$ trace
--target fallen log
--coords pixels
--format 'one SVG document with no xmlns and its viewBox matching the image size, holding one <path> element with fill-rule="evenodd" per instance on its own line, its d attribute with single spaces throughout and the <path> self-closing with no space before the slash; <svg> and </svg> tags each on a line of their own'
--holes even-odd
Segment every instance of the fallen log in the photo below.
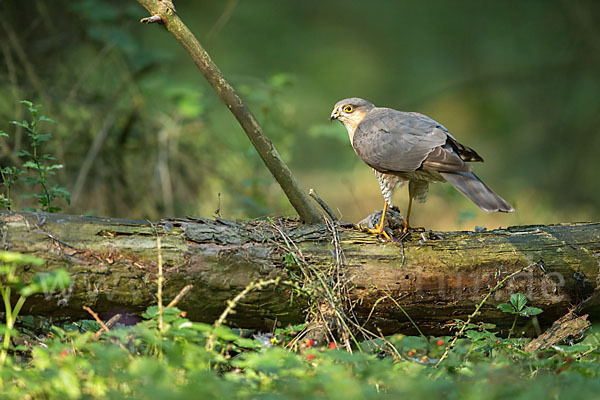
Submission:
<svg viewBox="0 0 600 400">
<path fill-rule="evenodd" d="M 42 267 L 30 266 L 19 271 L 20 278 L 26 280 L 41 271 L 64 267 L 73 277 L 70 286 L 55 294 L 35 295 L 28 299 L 21 312 L 51 316 L 88 317 L 82 306 L 88 306 L 105 319 L 116 313 L 139 313 L 156 302 L 157 250 L 156 234 L 160 236 L 160 250 L 164 264 L 165 284 L 162 296 L 167 304 L 185 285 L 195 285 L 178 305 L 191 319 L 211 323 L 218 318 L 228 301 L 253 281 L 272 279 L 293 280 L 302 267 L 290 262 L 300 255 L 311 268 L 330 272 L 332 264 L 338 263 L 343 270 L 345 293 L 353 306 L 352 313 L 362 325 L 386 334 L 416 331 L 406 313 L 425 334 L 447 334 L 449 322 L 467 317 L 500 279 L 525 267 L 530 267 L 511 279 L 484 304 L 478 319 L 508 329 L 514 316 L 500 312 L 495 305 L 507 302 L 511 293 L 520 292 L 527 296 L 528 304 L 545 310 L 538 317 L 541 327 L 548 326 L 574 306 L 596 293 L 600 276 L 600 223 L 582 223 L 539 226 L 520 226 L 481 232 L 413 232 L 401 242 L 383 244 L 373 235 L 338 227 L 338 247 L 332 245 L 332 233 L 323 225 L 304 225 L 290 221 L 266 222 L 236 222 L 220 219 L 166 219 L 156 222 L 25 212 L 0 212 L 3 248 L 7 250 L 40 256 L 47 261 Z M 248 292 L 227 320 L 229 325 L 264 330 L 304 321 L 311 297 L 298 295 L 297 290 L 285 284 Z M 587 310 L 593 323 L 598 307 L 592 303 Z"/>
</svg>

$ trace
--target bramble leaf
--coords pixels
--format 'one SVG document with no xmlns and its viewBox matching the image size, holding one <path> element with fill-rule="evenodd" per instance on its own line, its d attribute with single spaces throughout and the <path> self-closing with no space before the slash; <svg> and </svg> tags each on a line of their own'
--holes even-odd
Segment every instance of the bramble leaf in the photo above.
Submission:
<svg viewBox="0 0 600 400">
<path fill-rule="evenodd" d="M 497 305 L 497 308 L 501 310 L 502 312 L 514 314 L 516 311 L 514 307 L 510 304 L 504 303 Z"/>
<path fill-rule="evenodd" d="M 510 299 L 510 303 L 514 306 L 517 311 L 521 311 L 525 306 L 527 302 L 526 296 L 521 293 L 516 293 L 511 295 Z"/>
</svg>

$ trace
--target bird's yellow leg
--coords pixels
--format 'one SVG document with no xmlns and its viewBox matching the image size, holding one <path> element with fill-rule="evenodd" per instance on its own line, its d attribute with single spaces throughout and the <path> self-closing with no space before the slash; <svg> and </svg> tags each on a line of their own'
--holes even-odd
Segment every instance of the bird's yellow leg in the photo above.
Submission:
<svg viewBox="0 0 600 400">
<path fill-rule="evenodd" d="M 409 220 L 411 212 L 413 200 L 412 196 L 409 196 L 409 200 L 406 218 L 402 224 L 402 231 L 406 233 L 409 229 L 416 230 L 425 230 L 425 228 L 421 227 L 411 227 L 409 224 Z"/>
<path fill-rule="evenodd" d="M 387 201 L 385 201 L 381 220 L 379 225 L 376 224 L 376 229 L 368 229 L 369 234 L 370 233 L 383 235 L 387 240 L 391 240 L 391 239 L 388 234 L 384 231 L 384 223 L 387 210 L 388 206 Z"/>
<path fill-rule="evenodd" d="M 409 195 L 409 200 L 406 218 L 405 219 L 402 224 L 403 226 L 402 231 L 404 232 L 408 231 L 409 227 L 409 220 L 411 212 L 413 199 L 412 196 Z"/>
</svg>

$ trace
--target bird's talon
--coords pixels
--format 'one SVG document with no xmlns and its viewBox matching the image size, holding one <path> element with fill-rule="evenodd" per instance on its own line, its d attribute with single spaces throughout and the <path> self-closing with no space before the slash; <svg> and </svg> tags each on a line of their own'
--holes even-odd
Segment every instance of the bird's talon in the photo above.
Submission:
<svg viewBox="0 0 600 400">
<path fill-rule="evenodd" d="M 410 226 L 407 222 L 403 222 L 402 224 L 402 228 L 401 229 L 402 233 L 406 233 L 409 231 L 415 231 L 424 232 L 426 228 L 422 227 L 414 227 Z"/>
<path fill-rule="evenodd" d="M 391 240 L 390 236 L 387 233 L 380 225 L 376 224 L 376 228 L 374 229 L 367 229 L 368 232 L 374 234 L 376 234 L 384 236 L 387 240 Z"/>
<path fill-rule="evenodd" d="M 408 230 L 408 225 L 404 219 L 401 223 L 401 229 L 402 233 L 406 233 Z"/>
</svg>

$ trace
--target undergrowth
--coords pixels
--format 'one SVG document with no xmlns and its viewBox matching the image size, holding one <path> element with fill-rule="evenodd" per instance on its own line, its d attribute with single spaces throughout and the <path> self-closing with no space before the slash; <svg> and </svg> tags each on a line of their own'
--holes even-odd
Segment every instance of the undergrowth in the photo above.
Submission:
<svg viewBox="0 0 600 400">
<path fill-rule="evenodd" d="M 14 280 L 14 270 L 42 260 L 13 253 L 3 253 L 0 271 L 6 276 L 1 287 L 7 313 L 16 325 L 4 325 L 5 348 L 0 371 L 0 397 L 57 399 L 98 398 L 186 399 L 191 398 L 323 398 L 366 399 L 373 398 L 428 397 L 457 399 L 484 398 L 593 398 L 600 388 L 600 335 L 593 329 L 578 343 L 557 344 L 545 350 L 528 353 L 524 350 L 529 339 L 519 337 L 501 338 L 492 324 L 457 321 L 454 336 L 436 337 L 395 335 L 386 337 L 355 336 L 351 341 L 316 340 L 306 333 L 310 323 L 267 332 L 229 329 L 224 323 L 239 301 L 249 291 L 283 283 L 278 280 L 254 282 L 230 301 L 220 318 L 212 325 L 190 321 L 176 305 L 190 288 L 186 288 L 166 306 L 161 302 L 147 309 L 141 322 L 129 326 L 102 321 L 91 309 L 87 309 L 95 319 L 50 324 L 47 319 L 29 317 L 15 318 L 26 297 L 42 291 L 46 293 L 67 288 L 64 272 L 40 275 L 30 283 Z M 541 311 L 528 308 L 523 294 L 516 294 L 500 309 L 528 319 Z M 14 307 L 4 293 L 9 287 L 21 295 Z"/>
<path fill-rule="evenodd" d="M 392 358 L 381 340 L 360 342 L 361 352 L 349 353 L 330 344 L 303 340 L 294 352 L 285 347 L 301 327 L 294 327 L 264 335 L 232 330 L 222 325 L 214 326 L 190 321 L 185 316 L 185 312 L 175 307 L 165 308 L 160 331 L 158 307 L 153 305 L 144 315 L 144 320 L 133 326 L 116 325 L 97 338 L 95 332 L 101 328 L 97 322 L 89 320 L 53 327 L 41 337 L 29 337 L 27 349 L 18 349 L 0 372 L 2 397 L 15 398 L 146 398 L 150 399 L 219 398 L 339 398 L 353 399 L 408 396 L 419 399 L 429 395 L 441 398 L 576 398 L 589 397 L 600 389 L 598 335 L 590 332 L 584 341 L 573 346 L 565 345 L 532 354 L 522 351 L 527 339 L 503 339 L 496 337 L 491 325 L 473 325 L 467 330 L 468 338 L 460 339 L 443 365 L 436 369 L 429 361 L 440 356 L 449 337 L 424 338 L 398 335 L 386 339 L 396 347 L 402 358 Z"/>
</svg>

